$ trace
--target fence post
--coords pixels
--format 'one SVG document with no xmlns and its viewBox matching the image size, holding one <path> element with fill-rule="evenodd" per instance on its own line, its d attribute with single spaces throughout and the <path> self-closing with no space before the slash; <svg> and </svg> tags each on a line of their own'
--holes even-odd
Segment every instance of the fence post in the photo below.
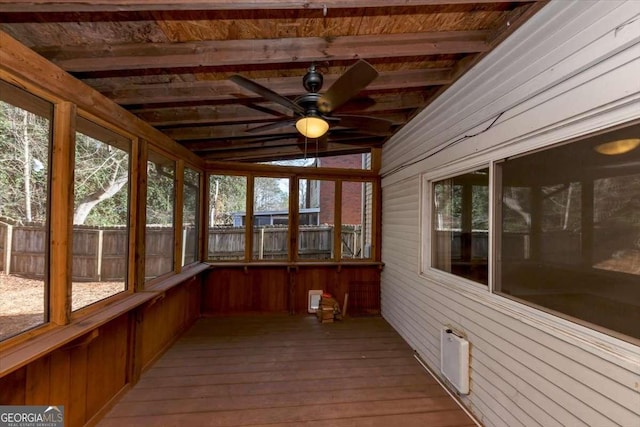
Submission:
<svg viewBox="0 0 640 427">
<path fill-rule="evenodd" d="M 11 271 L 12 246 L 13 226 L 7 224 L 5 239 L 5 266 L 4 270 L 6 275 L 9 275 Z"/>
<path fill-rule="evenodd" d="M 104 232 L 101 228 L 99 231 L 98 229 L 98 239 L 97 246 L 98 244 L 97 253 L 97 281 L 100 282 L 102 281 L 102 275 L 103 253 L 103 248 Z"/>
<path fill-rule="evenodd" d="M 260 242 L 259 255 L 259 259 L 263 259 L 264 253 L 264 243 L 265 227 L 262 227 L 260 230 Z"/>
</svg>

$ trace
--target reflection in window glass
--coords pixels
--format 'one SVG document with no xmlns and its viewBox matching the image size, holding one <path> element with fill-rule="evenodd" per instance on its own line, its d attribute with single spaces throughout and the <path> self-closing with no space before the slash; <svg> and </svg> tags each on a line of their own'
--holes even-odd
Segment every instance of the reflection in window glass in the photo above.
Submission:
<svg viewBox="0 0 640 427">
<path fill-rule="evenodd" d="M 341 259 L 370 259 L 372 256 L 372 206 L 373 188 L 372 183 L 366 182 L 345 182 L 342 183 L 341 230 Z"/>
<path fill-rule="evenodd" d="M 184 168 L 183 210 L 182 241 L 182 266 L 193 263 L 199 260 L 198 248 L 199 220 L 200 173 L 190 168 Z"/>
<path fill-rule="evenodd" d="M 243 260 L 245 256 L 245 227 L 247 178 L 243 176 L 221 175 L 211 175 L 209 179 L 209 221 L 208 244 L 208 260 Z"/>
<path fill-rule="evenodd" d="M 614 154 L 603 154 L 598 151 L 602 144 L 625 139 L 637 139 L 640 134 L 640 124 L 504 161 L 500 165 L 501 182 L 497 183 L 504 196 L 497 209 L 502 225 L 498 240 L 500 262 L 495 290 L 505 295 L 542 307 L 573 319 L 579 319 L 592 326 L 600 327 L 640 339 L 640 170 L 640 148 Z"/>
<path fill-rule="evenodd" d="M 489 172 L 487 168 L 477 171 L 460 175 L 433 183 L 433 189 L 432 259 L 432 267 L 488 285 L 488 240 Z"/>
<path fill-rule="evenodd" d="M 288 259 L 289 240 L 288 236 L 289 196 L 289 178 L 280 178 L 258 177 L 254 181 L 253 230 L 253 249 L 252 258 L 262 260 Z"/>
<path fill-rule="evenodd" d="M 114 133 L 83 118 L 78 118 L 76 138 L 74 176 L 73 250 L 72 271 L 72 309 L 76 310 L 123 291 L 126 289 L 127 262 L 128 245 L 129 165 L 130 141 Z"/>
<path fill-rule="evenodd" d="M 145 258 L 145 279 L 149 280 L 174 270 L 174 236 L 175 230 L 174 219 L 175 197 L 175 162 L 150 150 L 147 165 L 147 194 L 146 217 Z"/>
<path fill-rule="evenodd" d="M 315 259 L 324 260 L 333 259 L 334 214 L 335 194 L 335 181 L 319 180 L 299 179 L 299 219 L 298 242 L 298 259 Z"/>
<path fill-rule="evenodd" d="M 48 321 L 47 299 L 45 290 L 48 282 L 47 271 L 47 236 L 49 160 L 52 110 L 51 104 L 6 83 L 0 81 L 0 270 L 0 341 L 42 324 Z"/>
</svg>

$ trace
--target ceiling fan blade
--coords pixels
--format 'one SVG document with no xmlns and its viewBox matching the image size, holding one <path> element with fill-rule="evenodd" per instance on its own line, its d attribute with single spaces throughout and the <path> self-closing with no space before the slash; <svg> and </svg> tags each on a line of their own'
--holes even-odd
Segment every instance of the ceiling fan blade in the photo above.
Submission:
<svg viewBox="0 0 640 427">
<path fill-rule="evenodd" d="M 294 125 L 296 120 L 284 120 L 260 126 L 245 130 L 248 133 L 259 133 L 268 131 Z"/>
<path fill-rule="evenodd" d="M 378 75 L 378 73 L 367 61 L 360 60 L 344 72 L 318 100 L 318 108 L 321 112 L 326 113 L 333 111 L 358 93 L 373 81 Z"/>
<path fill-rule="evenodd" d="M 273 91 L 251 80 L 240 75 L 237 74 L 230 77 L 230 80 L 242 87 L 255 93 L 271 101 L 275 102 L 288 108 L 299 114 L 304 114 L 305 112 L 304 108 L 285 97 L 280 95 Z"/>
<path fill-rule="evenodd" d="M 378 135 L 386 135 L 391 134 L 393 123 L 391 121 L 384 119 L 367 116 L 343 115 L 337 115 L 333 117 L 341 118 L 340 119 L 339 127 L 356 128 L 359 132 L 364 133 Z"/>
</svg>

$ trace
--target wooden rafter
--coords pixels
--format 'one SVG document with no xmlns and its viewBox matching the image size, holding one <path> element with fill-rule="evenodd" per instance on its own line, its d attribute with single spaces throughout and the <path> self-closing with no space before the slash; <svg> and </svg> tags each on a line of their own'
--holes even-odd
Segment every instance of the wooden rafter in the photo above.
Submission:
<svg viewBox="0 0 640 427">
<path fill-rule="evenodd" d="M 233 105 L 222 105 L 132 110 L 136 115 L 153 126 L 160 127 L 177 127 L 199 125 L 245 123 L 257 123 L 273 121 L 279 117 L 270 114 L 253 111 L 240 103 Z M 357 100 L 352 104 L 348 104 L 340 109 L 340 113 L 349 114 L 383 115 L 391 120 L 401 120 L 399 112 L 406 121 L 406 114 L 401 113 L 406 110 L 410 111 L 420 107 L 425 104 L 428 98 L 421 93 L 410 92 L 398 94 L 385 94 L 378 96 L 371 96 L 373 103 L 364 107 L 359 107 Z M 267 102 L 266 106 L 273 106 Z"/>
<path fill-rule="evenodd" d="M 482 30 L 456 31 L 334 37 L 330 39 L 319 37 L 249 40 L 204 41 L 181 43 L 140 43 L 69 46 L 37 48 L 36 51 L 69 72 L 95 72 L 102 71 L 234 66 L 251 64 L 280 63 L 309 63 L 330 60 L 345 60 L 400 57 L 409 57 L 448 54 L 483 52 L 488 50 L 486 39 L 489 31 Z"/>
<path fill-rule="evenodd" d="M 169 103 L 201 101 L 237 102 L 239 93 L 243 96 L 243 103 L 255 102 L 261 99 L 255 94 L 244 89 L 229 80 L 183 82 L 114 88 L 102 92 L 120 105 Z M 451 69 L 446 69 L 422 69 L 379 73 L 379 77 L 367 87 L 367 92 L 382 91 L 396 88 L 400 85 L 405 89 L 444 85 L 451 83 Z M 295 96 L 304 93 L 301 77 L 286 77 L 262 79 L 255 79 L 256 82 L 284 96 Z M 325 75 L 323 88 L 327 88 L 340 76 L 336 75 Z"/>
<path fill-rule="evenodd" d="M 376 7 L 417 6 L 451 4 L 525 2 L 529 2 L 533 0 L 351 0 L 347 1 L 335 0 L 270 0 L 265 1 L 207 0 L 191 0 L 187 1 L 161 0 L 150 1 L 146 0 L 71 0 L 61 1 L 43 0 L 19 1 L 0 0 L 0 12 L 63 12 L 102 11 L 111 12 L 134 11 L 155 11 L 159 10 L 170 11 L 205 10 L 269 10 L 298 9 L 303 10 L 316 9 L 322 11 L 326 9 Z"/>
</svg>

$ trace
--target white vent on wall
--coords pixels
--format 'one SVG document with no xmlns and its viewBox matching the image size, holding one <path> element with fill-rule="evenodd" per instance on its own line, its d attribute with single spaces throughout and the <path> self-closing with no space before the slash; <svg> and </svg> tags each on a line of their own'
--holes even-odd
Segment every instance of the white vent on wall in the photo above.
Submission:
<svg viewBox="0 0 640 427">
<path fill-rule="evenodd" d="M 444 377 L 462 394 L 469 394 L 469 342 L 465 339 L 458 335 L 450 329 L 446 328 L 441 330 L 441 371 Z"/>
<path fill-rule="evenodd" d="M 316 313 L 316 312 L 319 307 L 321 297 L 323 293 L 323 290 L 309 290 L 308 295 L 308 312 L 311 313 Z"/>
</svg>

